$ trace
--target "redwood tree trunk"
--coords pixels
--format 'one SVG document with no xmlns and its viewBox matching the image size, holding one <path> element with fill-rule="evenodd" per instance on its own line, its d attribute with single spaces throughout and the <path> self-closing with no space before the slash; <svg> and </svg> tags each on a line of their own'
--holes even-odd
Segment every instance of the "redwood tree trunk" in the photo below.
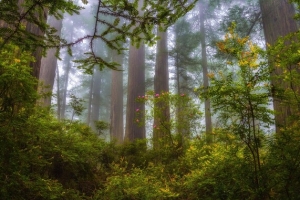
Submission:
<svg viewBox="0 0 300 200">
<path fill-rule="evenodd" d="M 296 22 L 294 19 L 295 11 L 292 5 L 288 0 L 260 0 L 260 5 L 261 9 L 263 26 L 265 37 L 266 43 L 272 45 L 276 42 L 279 37 L 284 36 L 290 33 L 298 31 Z M 275 95 L 273 98 L 273 104 L 275 112 L 275 119 L 276 131 L 278 134 L 280 127 L 284 127 L 286 125 L 288 117 L 292 115 L 292 113 L 296 111 L 291 108 L 290 105 L 285 104 L 282 100 Z M 282 69 L 278 67 L 273 66 L 272 61 L 273 60 L 269 59 L 269 63 L 274 69 L 271 75 L 271 83 L 274 89 L 275 93 L 277 89 L 282 89 L 284 90 L 290 87 L 290 83 L 281 79 L 275 78 L 279 75 L 282 75 L 283 73 Z"/>
<path fill-rule="evenodd" d="M 95 68 L 93 76 L 93 82 L 92 93 L 91 110 L 90 125 L 95 132 L 97 131 L 95 125 L 95 121 L 97 121 L 99 120 L 100 104 L 100 99 L 101 79 L 100 75 L 101 73 L 97 66 Z"/>
<path fill-rule="evenodd" d="M 55 74 L 57 66 L 57 59 L 55 55 L 56 53 L 56 49 L 52 48 L 47 51 L 47 53 L 46 57 L 43 57 L 41 61 L 40 79 L 45 87 L 42 92 L 45 93 L 50 93 L 52 92 L 55 78 Z M 59 36 L 61 35 L 62 21 L 62 19 L 58 20 L 53 16 L 50 16 L 48 20 L 48 24 L 52 27 L 53 27 L 57 30 L 56 35 Z M 44 106 L 50 106 L 51 104 L 51 96 L 47 96 L 41 100 L 41 104 Z"/>
<path fill-rule="evenodd" d="M 145 107 L 144 103 L 136 101 L 138 97 L 145 96 L 145 48 L 142 43 L 138 49 L 134 46 L 130 46 L 129 53 L 129 58 L 128 81 L 127 103 L 126 118 L 126 122 L 125 139 L 129 141 L 133 141 L 136 139 L 141 139 L 145 138 L 145 125 L 144 123 Z"/>
<path fill-rule="evenodd" d="M 129 56 L 128 77 L 127 102 L 126 119 L 125 140 L 129 141 L 133 141 L 136 139 L 143 139 L 146 137 L 145 132 L 145 104 L 141 102 L 137 102 L 138 96 L 142 97 L 145 96 L 145 45 L 141 43 L 139 49 L 131 45 L 129 49 Z M 139 0 L 139 9 L 141 15 L 142 13 L 141 7 L 142 9 L 143 0 Z"/>
<path fill-rule="evenodd" d="M 111 97 L 111 113 L 110 111 L 111 118 L 110 131 L 110 135 L 112 140 L 116 140 L 117 144 L 121 144 L 123 142 L 124 132 L 123 111 L 123 71 L 118 71 L 114 70 L 113 72 L 112 70 L 112 76 Z M 118 69 L 122 70 L 123 56 L 123 54 L 118 55 L 116 51 L 114 51 L 112 57 L 113 61 L 118 63 L 122 66 Z"/>
<path fill-rule="evenodd" d="M 154 85 L 154 93 L 161 95 L 165 92 L 169 92 L 169 80 L 168 59 L 167 36 L 167 32 L 160 32 L 159 30 L 157 34 L 160 39 L 157 43 L 156 60 L 155 70 Z M 170 110 L 168 102 L 158 102 L 160 103 L 155 103 L 154 108 L 155 112 L 154 113 L 153 138 L 153 142 L 154 148 L 159 148 L 161 141 L 163 145 L 169 141 L 171 136 L 170 127 Z"/>
</svg>

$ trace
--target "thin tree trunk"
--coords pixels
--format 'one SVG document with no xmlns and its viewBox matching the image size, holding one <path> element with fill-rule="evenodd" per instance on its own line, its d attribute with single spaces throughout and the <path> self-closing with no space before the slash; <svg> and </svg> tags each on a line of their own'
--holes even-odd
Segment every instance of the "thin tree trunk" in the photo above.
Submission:
<svg viewBox="0 0 300 200">
<path fill-rule="evenodd" d="M 70 55 L 66 55 L 66 59 L 65 64 L 66 62 L 66 68 L 64 72 L 64 81 L 63 86 L 62 97 L 61 102 L 62 100 L 61 107 L 61 112 L 60 116 L 62 120 L 63 119 L 65 118 L 66 107 L 66 103 L 68 88 L 69 79 L 69 75 L 71 67 L 71 59 Z"/>
<path fill-rule="evenodd" d="M 101 73 L 97 66 L 96 68 L 95 66 L 93 77 L 92 97 L 91 112 L 90 124 L 92 128 L 96 133 L 97 131 L 95 124 L 95 121 L 97 121 L 99 120 L 100 104 L 100 99 L 101 79 L 100 75 Z"/>
<path fill-rule="evenodd" d="M 92 93 L 93 89 L 93 83 L 94 73 L 91 78 L 90 86 L 89 91 L 89 100 L 88 105 L 87 120 L 87 125 L 90 126 L 91 124 L 91 113 L 92 105 L 93 91 Z"/>
<path fill-rule="evenodd" d="M 60 78 L 59 73 L 59 68 L 57 68 L 56 73 L 56 77 L 57 83 L 56 81 L 57 85 L 57 116 L 58 120 L 61 120 L 61 100 L 60 87 L 60 83 L 59 76 Z"/>
<path fill-rule="evenodd" d="M 117 144 L 119 144 L 123 143 L 124 132 L 123 111 L 123 71 L 118 71 L 114 70 L 113 72 L 112 70 L 112 76 L 111 97 L 111 109 L 110 113 L 111 119 L 110 130 L 110 134 L 111 140 L 116 140 Z M 120 54 L 118 55 L 116 51 L 113 51 L 112 61 L 119 63 L 121 66 L 119 69 L 122 70 L 122 66 L 123 60 L 124 55 Z"/>
<path fill-rule="evenodd" d="M 200 7 L 200 18 L 201 38 L 201 43 L 202 59 L 201 63 L 203 71 L 203 85 L 205 90 L 207 90 L 209 86 L 208 73 L 207 55 L 206 50 L 206 38 L 205 23 L 204 25 L 205 19 L 205 13 L 206 7 L 205 3 L 199 3 Z M 212 141 L 212 122 L 210 108 L 210 101 L 207 97 L 207 99 L 205 99 L 205 114 L 206 134 L 206 141 L 207 143 L 211 143 Z"/>
<path fill-rule="evenodd" d="M 281 37 L 298 30 L 296 22 L 293 17 L 294 17 L 295 11 L 292 5 L 288 0 L 260 0 L 260 4 L 262 16 L 263 26 L 265 37 L 266 43 L 272 45 Z M 273 95 L 273 104 L 275 112 L 275 118 L 276 132 L 279 133 L 280 127 L 286 126 L 287 120 L 292 114 L 297 112 L 297 109 L 295 109 L 283 102 L 282 99 L 276 97 L 276 95 Z M 278 89 L 284 90 L 288 89 L 294 89 L 290 87 L 292 83 L 291 83 L 282 79 L 278 79 L 278 75 L 283 75 L 283 69 L 279 67 L 275 67 L 271 59 L 268 60 L 270 64 L 274 70 L 271 74 L 271 83 L 274 89 L 275 94 Z M 299 89 L 297 85 L 296 93 L 299 93 Z M 293 66 L 292 69 L 296 69 Z"/>
</svg>

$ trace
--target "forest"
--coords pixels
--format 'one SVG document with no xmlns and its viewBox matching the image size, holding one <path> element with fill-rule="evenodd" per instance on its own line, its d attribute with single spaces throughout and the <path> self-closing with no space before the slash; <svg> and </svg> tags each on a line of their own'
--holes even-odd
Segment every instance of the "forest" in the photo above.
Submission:
<svg viewBox="0 0 300 200">
<path fill-rule="evenodd" d="M 182 200 L 300 200 L 300 0 L 0 0 L 0 200 L 163 200 L 167 199 Z"/>
</svg>

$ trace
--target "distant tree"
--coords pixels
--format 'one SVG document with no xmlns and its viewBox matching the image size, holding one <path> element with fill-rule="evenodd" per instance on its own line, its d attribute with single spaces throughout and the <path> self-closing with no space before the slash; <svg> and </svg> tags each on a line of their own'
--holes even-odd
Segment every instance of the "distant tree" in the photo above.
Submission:
<svg viewBox="0 0 300 200">
<path fill-rule="evenodd" d="M 118 70 L 114 70 L 112 71 L 111 92 L 111 108 L 110 112 L 111 120 L 110 118 L 111 123 L 110 128 L 110 137 L 113 141 L 115 139 L 118 144 L 120 144 L 123 142 L 124 132 L 123 111 L 123 95 L 124 91 L 123 86 L 123 59 L 124 55 L 123 54 L 119 54 L 115 51 L 113 51 L 112 54 L 112 60 L 120 65 Z"/>
<path fill-rule="evenodd" d="M 184 17 L 175 23 L 174 30 L 175 41 L 174 47 L 170 52 L 170 56 L 174 59 L 175 71 L 175 75 L 176 91 L 178 95 L 186 95 L 191 94 L 193 90 L 191 82 L 193 80 L 188 76 L 189 72 L 196 68 L 199 68 L 200 63 L 198 58 L 193 54 L 199 46 L 200 42 L 200 37 L 199 32 L 191 32 L 191 25 Z M 185 118 L 180 114 L 184 108 L 179 102 L 177 110 L 177 130 L 178 134 L 180 134 L 185 138 L 189 133 L 189 127 L 185 127 L 189 123 L 185 123 Z"/>
<path fill-rule="evenodd" d="M 208 6 L 204 1 L 199 1 L 200 16 L 201 46 L 201 64 L 203 72 L 203 86 L 205 90 L 208 89 L 209 85 L 208 74 L 208 70 L 206 42 L 206 35 L 205 22 L 205 18 Z M 212 141 L 212 126 L 211 109 L 210 102 L 209 98 L 206 98 L 204 103 L 205 117 L 206 135 L 206 139 L 207 143 L 211 143 Z"/>
</svg>

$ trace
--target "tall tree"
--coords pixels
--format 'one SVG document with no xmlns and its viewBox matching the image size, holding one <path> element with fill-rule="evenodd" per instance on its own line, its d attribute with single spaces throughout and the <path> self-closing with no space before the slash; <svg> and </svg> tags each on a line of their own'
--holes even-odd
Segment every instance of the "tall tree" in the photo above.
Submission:
<svg viewBox="0 0 300 200">
<path fill-rule="evenodd" d="M 208 74 L 207 52 L 206 51 L 206 38 L 205 19 L 205 15 L 207 8 L 207 4 L 203 1 L 199 1 L 200 17 L 201 45 L 201 56 L 202 54 L 201 64 L 203 72 L 203 86 L 205 90 L 208 89 L 209 85 Z M 206 135 L 206 139 L 207 143 L 211 143 L 212 141 L 212 126 L 211 111 L 210 100 L 206 97 L 204 106 L 205 112 L 205 117 Z"/>
<path fill-rule="evenodd" d="M 96 131 L 95 122 L 99 120 L 100 104 L 100 96 L 101 80 L 101 76 L 100 78 L 101 73 L 98 67 L 94 69 L 93 78 L 93 82 L 91 90 L 92 90 L 91 110 L 90 116 L 91 114 L 90 121 L 90 125 L 94 131 Z"/>
<path fill-rule="evenodd" d="M 43 57 L 41 61 L 41 67 L 39 79 L 43 82 L 44 89 L 43 87 L 43 93 L 50 93 L 52 92 L 55 78 L 55 74 L 57 66 L 56 49 L 54 48 L 50 48 L 52 49 L 48 49 L 46 57 Z M 57 19 L 53 16 L 49 16 L 48 21 L 49 25 L 57 30 L 56 35 L 59 36 L 61 35 L 62 23 L 62 19 Z M 50 106 L 51 104 L 51 96 L 47 96 L 43 98 L 41 102 L 43 106 Z"/>
<path fill-rule="evenodd" d="M 156 56 L 155 72 L 154 83 L 154 93 L 159 95 L 165 92 L 169 92 L 169 81 L 168 58 L 167 35 L 167 31 L 160 31 L 158 28 L 157 35 L 160 38 L 157 43 Z M 154 106 L 154 115 L 153 138 L 153 142 L 154 148 L 159 148 L 161 142 L 164 143 L 169 141 L 171 132 L 170 129 L 170 110 L 168 102 L 156 102 Z M 158 130 L 157 127 L 162 127 Z"/>
<path fill-rule="evenodd" d="M 187 75 L 193 69 L 199 68 L 199 61 L 193 54 L 200 43 L 200 39 L 199 32 L 193 33 L 191 30 L 191 25 L 184 17 L 175 23 L 174 29 L 174 33 L 175 45 L 170 54 L 174 58 L 175 71 L 176 87 L 178 95 L 186 95 L 191 94 L 192 89 L 191 85 L 192 78 Z M 185 116 L 181 114 L 184 110 L 184 106 L 178 101 L 177 112 L 177 132 L 182 135 L 182 139 L 186 138 L 190 132 L 189 123 Z"/>
<path fill-rule="evenodd" d="M 130 141 L 134 141 L 136 139 L 141 139 L 145 138 L 145 127 L 144 123 L 145 105 L 141 102 L 137 102 L 137 98 L 139 97 L 145 96 L 145 47 L 142 43 L 139 48 L 131 45 L 129 51 L 129 59 L 128 80 L 127 99 L 126 122 L 125 139 Z"/>
<path fill-rule="evenodd" d="M 295 32 L 298 30 L 296 22 L 294 19 L 295 11 L 293 5 L 287 0 L 259 0 L 260 4 L 262 16 L 263 27 L 265 36 L 265 40 L 267 44 L 271 45 L 275 44 L 280 37 L 288 35 L 290 33 Z M 275 116 L 276 132 L 279 132 L 281 126 L 285 126 L 289 117 L 290 116 L 297 111 L 289 105 L 284 102 L 279 95 L 280 91 L 290 89 L 295 90 L 295 88 L 299 86 L 293 86 L 293 83 L 278 77 L 283 74 L 283 68 L 278 67 L 274 65 L 272 58 L 270 58 L 269 62 L 273 70 L 271 74 L 271 81 L 273 93 L 273 103 L 275 112 Z M 293 71 L 295 68 L 295 66 L 291 66 L 288 70 Z M 299 93 L 299 89 L 296 89 L 295 93 Z"/>
<path fill-rule="evenodd" d="M 129 55 L 128 78 L 127 101 L 126 119 L 125 140 L 132 141 L 136 139 L 142 139 L 146 137 L 145 132 L 144 115 L 145 117 L 145 104 L 141 102 L 137 102 L 137 98 L 139 97 L 145 96 L 145 46 L 143 43 L 138 47 L 131 45 L 129 49 Z M 139 15 L 142 15 L 142 10 L 141 10 L 143 6 L 144 0 L 138 0 L 138 9 Z"/>
<path fill-rule="evenodd" d="M 112 140 L 115 139 L 117 143 L 117 144 L 121 144 L 123 142 L 124 132 L 123 111 L 123 70 L 123 66 L 122 68 L 123 63 L 123 59 L 124 55 L 123 54 L 119 54 L 115 51 L 113 51 L 112 56 L 112 60 L 120 65 L 119 70 L 114 70 L 112 71 L 111 94 L 111 109 L 110 114 L 111 118 L 110 129 L 110 136 Z"/>
</svg>

